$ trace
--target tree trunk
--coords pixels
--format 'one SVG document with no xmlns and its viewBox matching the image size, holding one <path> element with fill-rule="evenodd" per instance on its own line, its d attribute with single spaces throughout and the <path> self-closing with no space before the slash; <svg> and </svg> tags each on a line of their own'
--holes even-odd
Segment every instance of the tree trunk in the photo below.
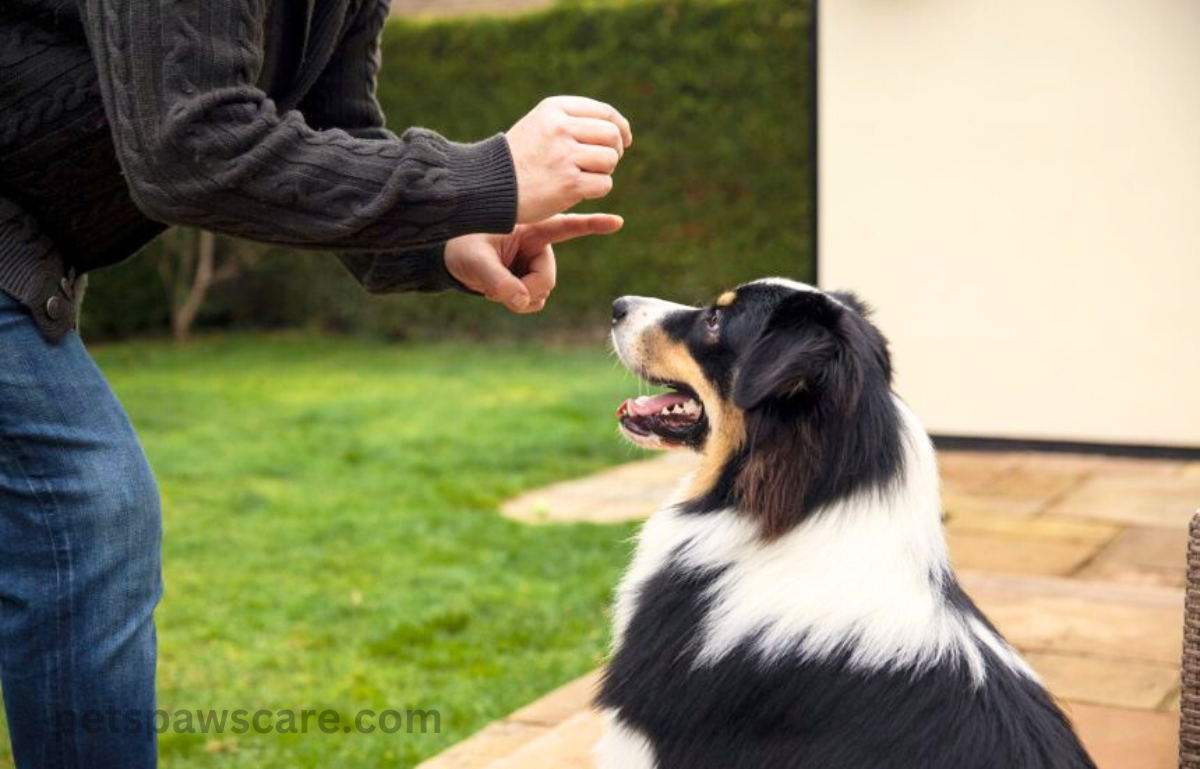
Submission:
<svg viewBox="0 0 1200 769">
<path fill-rule="evenodd" d="M 182 293 L 182 298 L 172 302 L 172 332 L 176 341 L 185 342 L 189 340 L 192 326 L 200 311 L 207 293 L 213 282 L 214 269 L 216 254 L 215 236 L 210 232 L 201 230 L 198 234 L 195 255 L 195 269 L 185 293 L 178 292 L 176 298 Z M 185 260 L 185 268 L 178 277 L 181 282 L 188 279 L 186 267 L 189 260 Z"/>
</svg>

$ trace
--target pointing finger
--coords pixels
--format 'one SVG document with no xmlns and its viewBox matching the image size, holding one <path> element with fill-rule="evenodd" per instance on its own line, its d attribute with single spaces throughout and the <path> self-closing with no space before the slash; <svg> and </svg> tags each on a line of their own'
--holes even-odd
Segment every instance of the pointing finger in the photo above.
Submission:
<svg viewBox="0 0 1200 769">
<path fill-rule="evenodd" d="M 608 214 L 560 214 L 533 226 L 532 239 L 539 244 L 559 243 L 587 235 L 600 235 L 616 233 L 624 226 L 624 220 L 619 216 Z"/>
</svg>

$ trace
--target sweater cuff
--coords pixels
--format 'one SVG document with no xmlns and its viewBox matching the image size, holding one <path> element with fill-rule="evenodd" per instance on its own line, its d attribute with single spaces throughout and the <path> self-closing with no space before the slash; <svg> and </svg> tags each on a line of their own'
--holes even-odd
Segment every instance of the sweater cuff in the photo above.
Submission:
<svg viewBox="0 0 1200 769">
<path fill-rule="evenodd" d="M 449 237 L 479 233 L 506 234 L 515 228 L 517 211 L 517 182 L 515 169 L 506 137 L 501 133 L 481 142 L 470 144 L 449 143 L 447 150 L 451 184 L 455 194 L 454 211 L 448 223 Z"/>
<path fill-rule="evenodd" d="M 398 252 L 371 254 L 367 253 L 339 254 L 340 260 L 368 292 L 375 294 L 388 294 L 414 291 L 428 293 L 454 289 L 467 293 L 473 293 L 451 275 L 445 265 L 444 256 L 444 243 Z"/>
</svg>

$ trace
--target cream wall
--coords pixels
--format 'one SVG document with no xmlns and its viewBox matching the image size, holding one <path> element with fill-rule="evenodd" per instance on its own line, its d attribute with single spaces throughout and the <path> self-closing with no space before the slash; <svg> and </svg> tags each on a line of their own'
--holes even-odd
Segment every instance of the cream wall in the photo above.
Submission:
<svg viewBox="0 0 1200 769">
<path fill-rule="evenodd" d="M 820 5 L 820 285 L 854 289 L 878 307 L 878 319 L 893 344 L 899 389 L 933 433 L 1200 447 L 1200 0 L 824 0 Z"/>
</svg>

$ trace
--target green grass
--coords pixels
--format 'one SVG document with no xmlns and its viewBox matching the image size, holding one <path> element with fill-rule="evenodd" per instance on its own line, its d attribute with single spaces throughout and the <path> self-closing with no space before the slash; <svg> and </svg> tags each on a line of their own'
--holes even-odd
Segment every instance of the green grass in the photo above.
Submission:
<svg viewBox="0 0 1200 769">
<path fill-rule="evenodd" d="M 532 346 L 398 346 L 333 338 L 239 337 L 206 339 L 185 348 L 145 343 L 103 347 L 95 355 L 138 427 L 161 485 L 165 504 L 165 597 L 157 615 L 160 645 L 159 696 L 163 709 L 335 709 L 348 716 L 361 709 L 438 709 L 442 734 L 162 735 L 164 767 L 409 767 L 600 662 L 605 648 L 609 597 L 629 552 L 630 527 L 584 525 L 529 527 L 504 520 L 497 503 L 524 489 L 583 474 L 632 456 L 613 433 L 612 409 L 635 384 L 600 347 L 543 350 Z M 6 734 L 0 734 L 0 766 L 10 767 Z"/>
</svg>

